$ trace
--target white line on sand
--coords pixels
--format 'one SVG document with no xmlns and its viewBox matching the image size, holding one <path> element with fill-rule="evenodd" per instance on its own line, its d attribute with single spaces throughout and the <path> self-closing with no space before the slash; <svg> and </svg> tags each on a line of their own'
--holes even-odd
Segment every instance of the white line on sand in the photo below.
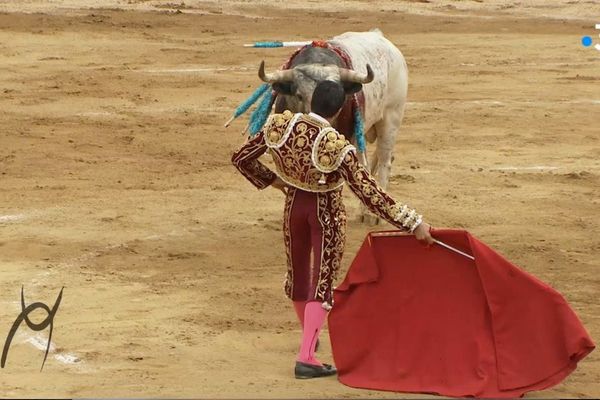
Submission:
<svg viewBox="0 0 600 400">
<path fill-rule="evenodd" d="M 115 112 L 100 111 L 96 112 L 84 112 L 73 114 L 77 116 L 88 117 L 101 117 L 99 118 L 107 117 L 111 117 L 117 114 L 113 113 Z"/>
<path fill-rule="evenodd" d="M 243 67 L 214 67 L 210 68 L 186 68 L 164 69 L 152 69 L 140 70 L 141 72 L 152 73 L 164 74 L 179 73 L 208 73 L 212 72 L 235 71 L 247 71 L 256 69 L 257 68 Z"/>
<path fill-rule="evenodd" d="M 66 353 L 56 353 L 56 346 L 52 343 L 50 343 L 49 354 L 55 353 L 53 356 L 53 358 L 62 363 L 72 365 L 81 363 L 82 361 L 79 357 L 73 354 Z M 29 336 L 22 342 L 30 344 L 37 349 L 45 352 L 48 345 L 48 341 L 44 338 L 39 335 Z"/>
<path fill-rule="evenodd" d="M 26 215 L 24 214 L 16 214 L 14 215 L 0 215 L 0 223 L 8 222 L 12 222 L 21 220 L 26 218 Z"/>
<path fill-rule="evenodd" d="M 525 167 L 509 166 L 505 166 L 507 167 L 502 167 L 490 168 L 490 171 L 517 171 L 521 170 L 528 171 L 538 171 L 555 170 L 560 168 L 561 167 L 549 166 L 533 166 Z"/>
<path fill-rule="evenodd" d="M 414 107 L 417 106 L 429 106 L 437 104 L 469 104 L 492 105 L 550 105 L 573 104 L 592 104 L 596 105 L 600 104 L 600 99 L 564 99 L 548 101 L 530 100 L 515 100 L 501 101 L 490 99 L 467 100 L 461 99 L 438 99 L 440 100 L 420 101 L 415 101 L 407 102 L 407 105 Z"/>
</svg>

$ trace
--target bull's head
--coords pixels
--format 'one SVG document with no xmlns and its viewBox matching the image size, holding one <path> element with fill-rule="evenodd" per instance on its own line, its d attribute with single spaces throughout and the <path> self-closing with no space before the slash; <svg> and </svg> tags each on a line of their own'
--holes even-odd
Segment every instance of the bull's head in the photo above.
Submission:
<svg viewBox="0 0 600 400">
<path fill-rule="evenodd" d="M 361 90 L 363 84 L 370 83 L 375 78 L 371 67 L 367 64 L 367 74 L 362 74 L 355 71 L 339 67 L 335 65 L 319 64 L 303 64 L 287 70 L 280 70 L 266 75 L 264 68 L 264 60 L 260 65 L 258 73 L 261 80 L 267 83 L 270 83 L 275 91 L 285 96 L 286 100 L 286 108 L 294 112 L 302 112 L 307 113 L 311 111 L 310 106 L 314 90 L 319 82 L 326 80 L 337 82 L 342 85 L 346 94 L 351 94 Z"/>
</svg>

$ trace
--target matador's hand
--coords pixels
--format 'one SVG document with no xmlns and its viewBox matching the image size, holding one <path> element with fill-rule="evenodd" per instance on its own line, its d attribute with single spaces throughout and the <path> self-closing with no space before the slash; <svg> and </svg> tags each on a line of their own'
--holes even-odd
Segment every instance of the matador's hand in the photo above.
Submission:
<svg viewBox="0 0 600 400">
<path fill-rule="evenodd" d="M 422 222 L 414 231 L 414 232 L 416 239 L 420 241 L 429 245 L 433 244 L 434 240 L 430 233 L 431 226 L 427 223 L 426 222 Z"/>
<path fill-rule="evenodd" d="M 285 194 L 287 194 L 288 185 L 282 180 L 278 177 L 273 181 L 274 182 L 270 185 L 273 187 L 280 190 L 281 191 Z"/>
</svg>

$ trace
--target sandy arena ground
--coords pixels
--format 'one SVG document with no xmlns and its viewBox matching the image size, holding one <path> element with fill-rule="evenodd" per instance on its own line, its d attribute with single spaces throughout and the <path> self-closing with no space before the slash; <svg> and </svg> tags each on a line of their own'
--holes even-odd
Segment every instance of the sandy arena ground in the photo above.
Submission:
<svg viewBox="0 0 600 400">
<path fill-rule="evenodd" d="M 244 49 L 241 44 L 257 40 L 309 40 L 378 27 L 403 51 L 410 69 L 409 104 L 397 147 L 389 191 L 423 212 L 434 226 L 466 228 L 513 261 L 563 293 L 595 339 L 600 338 L 599 216 L 600 170 L 600 51 L 580 45 L 582 35 L 598 36 L 593 23 L 600 23 L 600 7 L 596 1 L 417 1 L 395 2 L 288 0 L 284 2 L 218 1 L 53 1 L 0 1 L 0 303 L 0 341 L 4 339 L 20 310 L 19 291 L 24 284 L 26 303 L 41 301 L 51 305 L 64 285 L 64 296 L 55 319 L 53 345 L 43 372 L 39 373 L 47 333 L 20 328 L 0 376 L 1 397 L 276 397 L 395 398 L 415 395 L 356 390 L 329 379 L 301 383 L 291 377 L 300 332 L 293 311 L 281 292 L 285 261 L 281 231 L 282 195 L 273 189 L 258 192 L 230 166 L 230 154 L 242 142 L 243 118 L 226 131 L 221 125 L 259 83 L 255 72 L 261 59 L 276 69 L 292 49 Z M 595 350 L 562 385 L 527 397 L 600 397 L 600 353 Z M 347 192 L 347 203 L 351 218 L 344 271 L 369 227 L 357 222 L 358 201 Z M 320 358 L 331 361 L 330 345 L 325 343 Z M 31 317 L 39 322 L 46 315 L 41 311 Z"/>
</svg>

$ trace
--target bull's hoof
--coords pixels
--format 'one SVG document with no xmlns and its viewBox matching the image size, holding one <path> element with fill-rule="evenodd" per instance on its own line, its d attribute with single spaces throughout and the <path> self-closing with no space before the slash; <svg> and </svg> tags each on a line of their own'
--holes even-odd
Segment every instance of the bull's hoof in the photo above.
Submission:
<svg viewBox="0 0 600 400">
<path fill-rule="evenodd" d="M 363 214 L 361 217 L 361 222 L 369 226 L 374 226 L 379 225 L 380 218 L 377 216 L 370 214 Z"/>
</svg>

